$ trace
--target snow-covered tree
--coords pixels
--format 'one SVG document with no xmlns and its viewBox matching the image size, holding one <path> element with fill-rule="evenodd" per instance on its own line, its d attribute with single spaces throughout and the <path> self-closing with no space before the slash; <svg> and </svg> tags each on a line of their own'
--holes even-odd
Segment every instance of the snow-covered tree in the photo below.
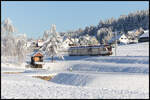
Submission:
<svg viewBox="0 0 150 100">
<path fill-rule="evenodd" d="M 47 55 L 52 57 L 52 63 L 54 59 L 53 60 L 54 56 L 58 56 L 58 57 L 63 59 L 63 55 L 60 53 L 60 49 L 64 48 L 62 46 L 62 39 L 60 35 L 59 35 L 57 31 L 56 33 L 56 25 L 54 24 L 52 24 L 51 28 L 49 32 L 50 32 L 50 36 L 48 38 L 44 43 L 42 48 L 39 50 L 43 51 L 46 56 L 47 56 Z"/>
<path fill-rule="evenodd" d="M 49 30 L 46 30 L 45 32 L 44 30 L 43 39 L 45 41 L 48 39 L 49 35 Z"/>
<path fill-rule="evenodd" d="M 21 63 L 25 61 L 27 52 L 26 42 L 27 44 L 27 38 L 25 34 L 22 35 L 16 37 L 17 42 L 16 43 L 16 55 L 18 59 L 18 62 L 22 62 Z"/>
<path fill-rule="evenodd" d="M 2 26 L 3 32 L 4 33 L 6 33 L 2 35 L 12 35 L 12 33 L 17 32 L 17 31 L 13 24 L 12 25 L 12 20 L 11 22 L 10 18 L 6 18 L 3 22 L 1 28 Z"/>
<path fill-rule="evenodd" d="M 9 58 L 11 58 L 11 60 L 13 56 L 13 60 L 14 59 L 20 59 L 18 60 L 19 62 L 24 60 L 21 59 L 24 59 L 26 55 L 25 56 L 26 52 L 25 54 L 25 48 L 21 46 L 25 46 L 22 44 L 22 40 L 26 37 L 19 38 L 21 37 L 18 37 L 13 33 L 17 32 L 16 29 L 12 23 L 12 21 L 8 18 L 6 18 L 3 22 L 1 26 L 2 30 L 1 39 L 1 45 L 2 43 L 1 52 L 2 56 L 4 56 L 10 60 Z"/>
<path fill-rule="evenodd" d="M 4 54 L 6 56 L 10 56 L 14 55 L 15 50 L 14 49 L 16 43 L 14 42 L 16 42 L 14 36 L 13 32 L 14 33 L 15 32 L 15 28 L 12 23 L 10 19 L 8 18 L 6 18 L 3 22 L 1 26 L 2 30 L 1 38 L 1 42 L 3 46 L 2 49 L 2 56 Z"/>
</svg>

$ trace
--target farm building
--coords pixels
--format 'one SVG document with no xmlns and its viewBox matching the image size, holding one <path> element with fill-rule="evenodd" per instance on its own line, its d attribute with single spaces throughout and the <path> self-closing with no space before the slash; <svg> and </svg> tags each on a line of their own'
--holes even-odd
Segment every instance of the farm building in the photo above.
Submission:
<svg viewBox="0 0 150 100">
<path fill-rule="evenodd" d="M 149 40 L 149 30 L 145 30 L 147 31 L 144 31 L 144 35 L 143 33 L 139 38 L 138 42 L 148 42 Z"/>
<path fill-rule="evenodd" d="M 36 52 L 32 54 L 31 59 L 31 65 L 36 68 L 42 68 L 42 64 L 38 63 L 41 62 L 43 62 L 43 54 L 40 52 Z"/>
</svg>

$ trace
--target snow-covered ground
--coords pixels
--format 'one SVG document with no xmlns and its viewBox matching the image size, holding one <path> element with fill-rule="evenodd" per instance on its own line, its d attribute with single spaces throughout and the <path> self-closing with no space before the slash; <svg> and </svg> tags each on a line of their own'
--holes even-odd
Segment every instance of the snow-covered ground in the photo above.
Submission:
<svg viewBox="0 0 150 100">
<path fill-rule="evenodd" d="M 61 60 L 57 59 L 54 63 L 49 62 L 50 59 L 45 59 L 46 62 L 43 69 L 38 69 L 24 68 L 24 64 L 20 65 L 15 65 L 3 62 L 1 64 L 1 78 L 2 82 L 1 87 L 1 98 L 39 98 L 98 98 L 103 98 L 101 99 L 110 98 L 121 98 L 119 99 L 128 98 L 149 98 L 149 41 L 144 43 L 133 44 L 118 46 L 117 49 L 117 56 L 114 56 L 115 54 L 111 56 L 64 56 L 65 60 Z M 31 76 L 38 76 L 42 76 L 55 75 L 52 79 L 48 81 L 37 78 Z M 15 74 L 8 74 L 4 72 L 22 72 Z M 113 47 L 113 53 L 115 51 Z"/>
<path fill-rule="evenodd" d="M 120 56 L 149 56 L 149 42 L 144 42 L 146 43 L 131 44 L 124 46 L 125 45 L 119 46 L 118 46 L 116 50 L 117 52 L 117 54 L 115 55 Z M 115 49 L 113 47 L 113 53 L 114 51 L 113 55 L 114 57 L 115 53 Z"/>
</svg>

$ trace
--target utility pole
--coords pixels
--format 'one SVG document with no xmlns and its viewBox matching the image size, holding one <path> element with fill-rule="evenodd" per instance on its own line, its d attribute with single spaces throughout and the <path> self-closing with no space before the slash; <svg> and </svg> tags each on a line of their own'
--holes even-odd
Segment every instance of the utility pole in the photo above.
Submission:
<svg viewBox="0 0 150 100">
<path fill-rule="evenodd" d="M 117 56 L 117 51 L 116 53 L 117 49 L 117 32 L 115 32 L 115 56 Z"/>
</svg>

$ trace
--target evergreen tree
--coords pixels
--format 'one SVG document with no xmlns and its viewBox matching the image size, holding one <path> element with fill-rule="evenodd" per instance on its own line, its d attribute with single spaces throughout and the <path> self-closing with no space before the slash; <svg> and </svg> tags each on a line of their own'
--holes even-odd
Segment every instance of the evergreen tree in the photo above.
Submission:
<svg viewBox="0 0 150 100">
<path fill-rule="evenodd" d="M 60 49 L 62 49 L 63 48 L 62 43 L 62 39 L 58 33 L 57 31 L 56 33 L 56 25 L 52 24 L 52 26 L 49 32 L 50 34 L 50 35 L 46 41 L 44 42 L 43 47 L 39 50 L 43 51 L 46 56 L 49 55 L 47 56 L 51 56 L 52 60 L 52 62 L 55 60 L 53 59 L 55 55 L 56 56 L 57 56 L 63 59 L 63 55 L 60 53 Z"/>
</svg>

